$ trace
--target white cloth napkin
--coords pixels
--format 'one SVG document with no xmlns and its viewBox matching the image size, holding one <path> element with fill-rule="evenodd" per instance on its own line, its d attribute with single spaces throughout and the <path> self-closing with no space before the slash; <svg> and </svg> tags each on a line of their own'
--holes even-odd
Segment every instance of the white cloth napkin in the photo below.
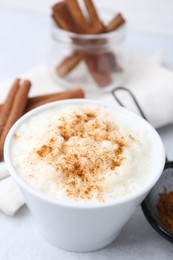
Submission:
<svg viewBox="0 0 173 260">
<path fill-rule="evenodd" d="M 173 122 L 173 72 L 161 66 L 160 63 L 161 55 L 158 53 L 152 57 L 148 58 L 133 54 L 131 57 L 129 64 L 129 68 L 126 74 L 122 85 L 132 90 L 140 104 L 147 117 L 153 126 L 156 127 L 162 126 Z M 9 174 L 5 167 L 5 163 L 0 163 L 0 210 L 9 215 L 13 215 L 25 202 L 19 189 L 11 177 L 8 177 Z M 30 96 L 41 94 L 62 91 L 63 89 L 56 84 L 51 78 L 48 70 L 46 66 L 43 65 L 37 68 L 36 68 L 31 71 L 21 75 L 22 78 L 27 78 L 31 80 L 33 84 L 30 95 Z M 10 80 L 1 84 L 0 85 L 1 94 L 0 103 L 4 100 L 10 87 L 12 81 Z M 135 111 L 133 104 L 128 96 L 124 94 L 121 94 L 121 99 L 129 110 Z M 95 97 L 90 97 L 110 103 L 116 103 L 111 94 L 105 94 Z"/>
</svg>

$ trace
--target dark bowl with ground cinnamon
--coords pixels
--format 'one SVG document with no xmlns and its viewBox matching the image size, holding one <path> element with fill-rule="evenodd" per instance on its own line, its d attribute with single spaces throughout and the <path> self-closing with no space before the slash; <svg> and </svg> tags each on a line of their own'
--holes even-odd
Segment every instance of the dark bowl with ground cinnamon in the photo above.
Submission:
<svg viewBox="0 0 173 260">
<path fill-rule="evenodd" d="M 172 243 L 173 243 L 173 162 L 167 162 L 165 168 L 161 177 L 156 184 L 152 189 L 142 204 L 142 209 L 148 221 L 155 230 L 162 236 Z"/>
</svg>

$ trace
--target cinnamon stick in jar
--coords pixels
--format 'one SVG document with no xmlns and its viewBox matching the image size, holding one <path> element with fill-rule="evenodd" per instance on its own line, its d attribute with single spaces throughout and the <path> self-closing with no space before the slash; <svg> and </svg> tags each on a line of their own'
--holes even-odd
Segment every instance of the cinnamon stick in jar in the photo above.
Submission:
<svg viewBox="0 0 173 260">
<path fill-rule="evenodd" d="M 100 20 L 97 12 L 92 0 L 84 0 L 85 5 L 88 12 L 88 13 L 90 20 L 90 21 L 92 25 L 99 20 Z"/>
<path fill-rule="evenodd" d="M 83 59 L 85 54 L 81 51 L 82 52 L 77 51 L 66 57 L 56 66 L 56 70 L 58 74 L 60 77 L 64 77 L 70 73 L 82 60 Z M 102 32 L 102 28 L 103 28 L 100 22 L 96 22 L 94 28 L 93 26 L 90 30 L 90 34 L 98 34 L 96 33 Z M 86 47 L 89 43 L 89 41 L 85 39 L 81 39 L 79 40 L 75 39 L 73 40 L 75 44 L 84 45 L 86 45 Z"/>
<path fill-rule="evenodd" d="M 80 29 L 84 34 L 88 32 L 90 28 L 89 24 L 86 20 L 83 14 L 77 1 L 78 0 L 64 0 L 64 2 L 65 2 L 68 9 L 73 18 L 73 19 Z"/>
<path fill-rule="evenodd" d="M 66 3 L 64 2 L 59 2 L 59 3 L 54 5 L 52 8 L 53 14 L 53 18 L 57 25 L 61 28 L 68 31 L 76 33 L 80 33 L 82 32 L 80 28 L 73 18 L 67 7 Z M 79 52 L 76 52 L 64 58 L 56 68 L 56 70 L 59 76 L 62 77 L 66 76 L 71 71 L 81 62 L 83 54 Z"/>
<path fill-rule="evenodd" d="M 119 28 L 119 27 L 125 23 L 125 20 L 123 16 L 119 13 L 119 14 L 116 15 L 109 23 L 107 27 L 107 31 L 110 32 L 114 31 Z"/>
<path fill-rule="evenodd" d="M 56 68 L 56 70 L 59 76 L 62 77 L 63 77 L 70 73 L 74 68 L 75 67 L 80 63 L 84 55 L 82 52 L 75 52 L 77 53 L 73 53 L 73 54 L 66 57 L 61 61 L 63 62 L 60 62 Z"/>
<path fill-rule="evenodd" d="M 62 77 L 66 76 L 67 75 L 81 62 L 84 57 L 84 52 L 80 51 L 81 52 L 77 51 L 66 57 L 56 66 L 56 70 L 59 76 Z M 97 34 L 102 32 L 103 28 L 103 26 L 99 23 L 101 22 L 96 22 L 94 26 L 90 30 L 90 34 Z M 90 44 L 88 40 L 84 39 L 73 39 L 74 44 L 83 46 L 81 45 L 86 45 Z"/>
<path fill-rule="evenodd" d="M 96 9 L 92 0 L 84 0 L 85 5 L 89 16 L 89 21 L 92 26 L 95 27 L 95 24 L 98 23 L 99 23 L 101 28 L 102 28 L 101 31 L 101 33 L 106 32 L 106 28 L 100 19 Z"/>
<path fill-rule="evenodd" d="M 80 29 L 80 28 L 77 23 L 76 23 L 71 15 L 71 14 L 68 9 L 66 4 L 64 3 L 66 2 L 59 2 L 52 7 L 53 15 L 52 17 L 59 27 L 67 31 L 73 32 L 75 33 L 79 32 L 77 33 L 83 32 Z"/>
</svg>

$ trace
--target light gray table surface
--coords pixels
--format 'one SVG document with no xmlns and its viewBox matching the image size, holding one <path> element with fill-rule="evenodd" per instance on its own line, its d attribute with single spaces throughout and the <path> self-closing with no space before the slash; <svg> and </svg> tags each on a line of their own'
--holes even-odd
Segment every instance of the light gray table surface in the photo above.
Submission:
<svg viewBox="0 0 173 260">
<path fill-rule="evenodd" d="M 44 240 L 40 235 L 29 211 L 25 205 L 14 217 L 9 217 L 0 212 L 0 260 L 52 260 L 56 259 L 61 260 L 77 260 L 81 259 L 87 260 L 91 259 L 96 260 L 104 260 L 108 259 L 121 260 L 127 259 L 132 260 L 140 259 L 165 260 L 173 259 L 173 245 L 158 235 L 147 222 L 140 208 L 138 208 L 135 214 L 124 228 L 117 240 L 107 247 L 97 252 L 81 254 L 77 253 L 66 252 L 56 248 Z M 49 17 L 47 14 L 16 8 L 7 8 L 0 5 L 0 81 L 15 77 L 20 73 L 28 70 L 40 64 L 45 63 L 49 44 Z M 173 69 L 173 38 L 169 37 L 165 38 L 160 35 L 151 35 L 130 29 L 127 41 L 128 45 L 141 53 L 150 55 L 158 48 L 162 49 L 164 54 L 164 63 L 169 67 Z M 164 142 L 169 159 L 173 159 L 173 148 L 171 144 L 173 141 L 173 125 L 166 126 L 159 130 Z"/>
</svg>

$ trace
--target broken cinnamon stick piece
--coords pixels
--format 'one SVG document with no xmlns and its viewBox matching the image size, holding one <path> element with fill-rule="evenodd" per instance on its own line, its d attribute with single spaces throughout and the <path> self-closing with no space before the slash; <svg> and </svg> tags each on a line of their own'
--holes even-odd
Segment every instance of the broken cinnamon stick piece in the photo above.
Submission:
<svg viewBox="0 0 173 260">
<path fill-rule="evenodd" d="M 63 92 L 51 94 L 39 96 L 31 98 L 28 99 L 27 105 L 25 111 L 25 113 L 37 107 L 47 103 L 56 101 L 61 100 L 68 99 L 79 98 L 83 98 L 85 97 L 84 93 L 82 89 L 73 89 L 75 90 L 71 90 Z"/>
<path fill-rule="evenodd" d="M 107 31 L 109 32 L 113 31 L 117 29 L 126 22 L 125 21 L 125 20 L 123 16 L 119 13 L 119 14 L 114 17 L 109 23 L 107 27 Z"/>
<path fill-rule="evenodd" d="M 1 136 L 4 126 L 8 118 L 9 114 L 10 114 L 14 99 L 15 99 L 15 95 L 16 95 L 19 89 L 19 84 L 20 80 L 18 79 L 16 79 L 13 83 L 11 88 L 5 101 L 1 108 L 0 115 L 0 136 Z"/>
<path fill-rule="evenodd" d="M 77 1 L 78 0 L 64 0 L 65 4 L 66 2 L 67 7 L 75 22 L 83 33 L 87 33 L 87 31 L 88 31 L 90 27 L 88 22 L 86 20 L 83 14 Z"/>
<path fill-rule="evenodd" d="M 12 126 L 22 115 L 25 109 L 26 104 L 27 102 L 27 98 L 31 85 L 30 81 L 26 80 L 21 84 L 21 85 L 15 97 L 11 111 L 3 129 L 2 134 L 0 138 L 0 160 L 3 160 L 3 151 L 5 139 L 9 131 Z"/>
</svg>

